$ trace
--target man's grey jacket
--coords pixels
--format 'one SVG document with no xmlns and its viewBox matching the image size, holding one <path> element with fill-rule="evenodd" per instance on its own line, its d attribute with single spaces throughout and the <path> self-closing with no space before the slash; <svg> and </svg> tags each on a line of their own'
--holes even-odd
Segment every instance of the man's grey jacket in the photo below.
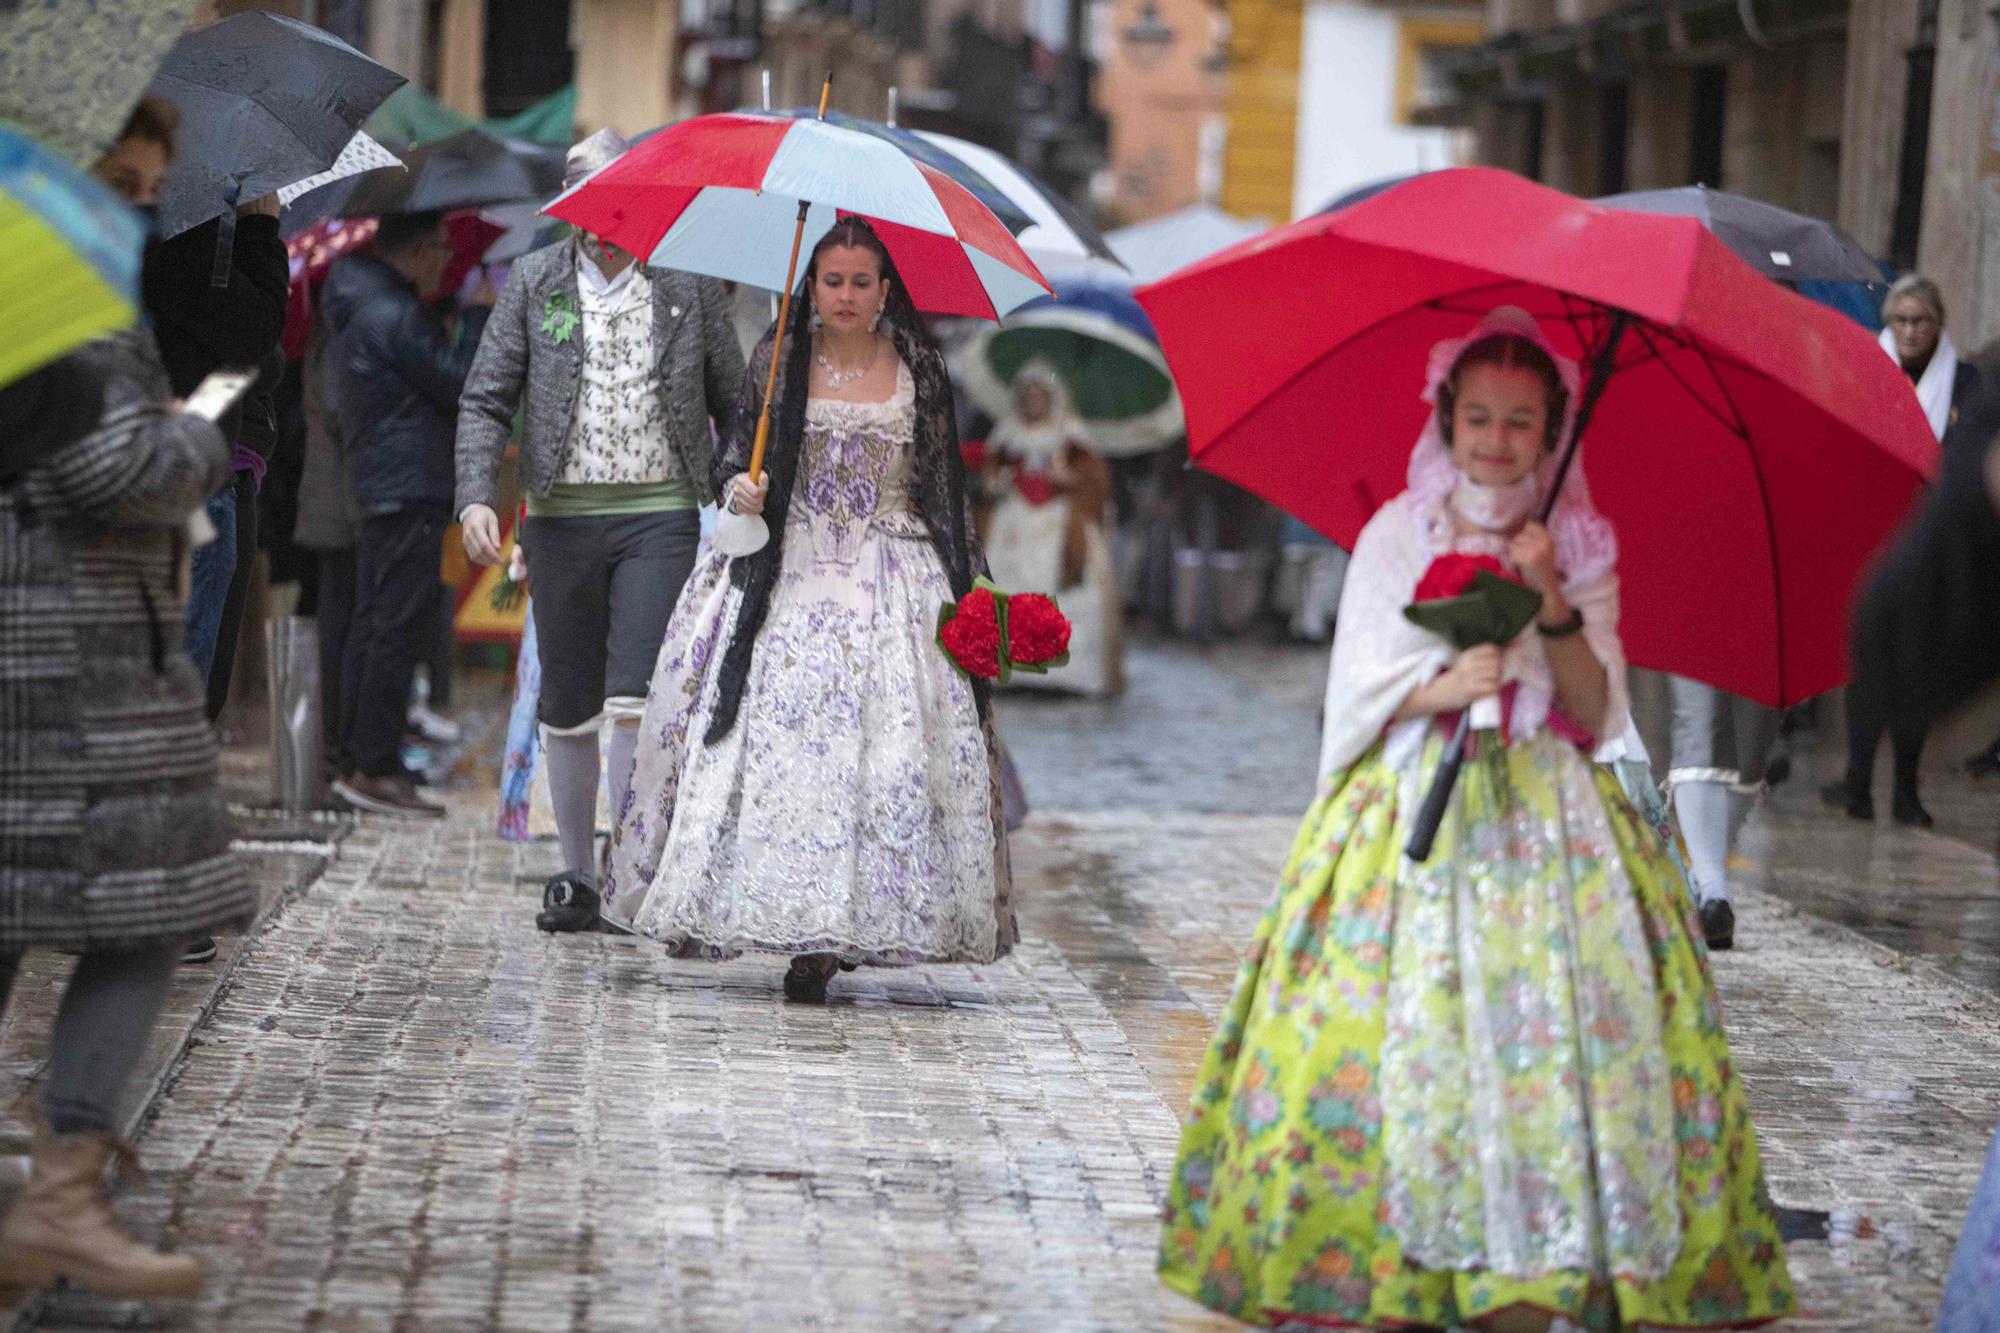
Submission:
<svg viewBox="0 0 2000 1333">
<path fill-rule="evenodd" d="M 461 398 L 456 441 L 457 514 L 475 503 L 497 508 L 499 468 L 519 410 L 525 407 L 520 465 L 523 486 L 531 495 L 546 496 L 560 472 L 587 351 L 574 244 L 567 241 L 534 252 L 516 261 L 486 327 Z M 657 383 L 669 428 L 669 442 L 695 495 L 704 503 L 712 502 L 710 422 L 726 433 L 743 372 L 743 360 L 731 319 L 731 304 L 720 282 L 676 271 L 646 269 L 637 279 L 651 282 Z M 556 329 L 565 311 L 570 319 L 567 339 L 558 340 Z"/>
</svg>

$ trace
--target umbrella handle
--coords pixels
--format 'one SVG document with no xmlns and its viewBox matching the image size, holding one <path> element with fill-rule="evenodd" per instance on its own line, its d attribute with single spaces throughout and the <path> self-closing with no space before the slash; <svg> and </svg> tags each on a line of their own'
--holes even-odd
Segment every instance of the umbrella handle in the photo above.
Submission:
<svg viewBox="0 0 2000 1333">
<path fill-rule="evenodd" d="M 1429 858 L 1463 763 L 1469 732 L 1471 713 L 1469 706 L 1461 715 L 1456 729 L 1442 755 L 1431 786 L 1417 814 L 1406 848 L 1406 853 L 1413 862 L 1423 863 Z"/>
<path fill-rule="evenodd" d="M 771 361 L 747 474 L 753 485 L 759 484 L 762 477 L 781 353 L 789 321 L 797 268 L 810 202 L 801 199 L 778 320 L 774 333 Z"/>
</svg>

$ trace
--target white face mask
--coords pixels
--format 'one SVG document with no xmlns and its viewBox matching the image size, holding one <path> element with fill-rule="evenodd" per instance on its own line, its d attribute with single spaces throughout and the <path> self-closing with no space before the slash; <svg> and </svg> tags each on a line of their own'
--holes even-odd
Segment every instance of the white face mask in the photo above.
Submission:
<svg viewBox="0 0 2000 1333">
<path fill-rule="evenodd" d="M 1533 513 L 1538 497 L 1537 479 L 1532 471 L 1518 481 L 1504 486 L 1489 486 L 1474 482 L 1460 473 L 1451 496 L 1451 505 L 1461 518 L 1476 528 L 1494 532 L 1508 532 L 1522 523 Z"/>
</svg>

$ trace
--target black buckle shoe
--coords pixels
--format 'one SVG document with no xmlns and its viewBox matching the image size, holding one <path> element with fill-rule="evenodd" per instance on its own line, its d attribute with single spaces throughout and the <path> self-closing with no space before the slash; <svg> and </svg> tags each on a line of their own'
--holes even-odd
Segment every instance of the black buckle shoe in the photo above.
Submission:
<svg viewBox="0 0 2000 1333">
<path fill-rule="evenodd" d="M 784 994 L 789 1001 L 823 1005 L 826 1001 L 830 969 L 825 966 L 825 955 L 802 955 L 793 958 L 783 980 Z"/>
<path fill-rule="evenodd" d="M 1699 917 L 1708 949 L 1712 952 L 1733 949 L 1735 917 L 1731 903 L 1726 899 L 1714 898 L 1700 905 Z"/>
<path fill-rule="evenodd" d="M 551 879 L 545 887 L 543 909 L 536 918 L 536 924 L 543 932 L 560 933 L 593 931 L 597 926 L 600 912 L 600 899 L 598 893 L 582 875 L 572 872 L 566 872 Z"/>
</svg>

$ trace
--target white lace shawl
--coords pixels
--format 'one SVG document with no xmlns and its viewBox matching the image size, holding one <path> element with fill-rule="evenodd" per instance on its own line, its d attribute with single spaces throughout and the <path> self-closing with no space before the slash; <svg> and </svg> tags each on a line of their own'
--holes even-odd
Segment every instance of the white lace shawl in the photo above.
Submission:
<svg viewBox="0 0 2000 1333">
<path fill-rule="evenodd" d="M 1414 518 L 1409 494 L 1393 498 L 1369 521 L 1356 544 L 1343 588 L 1326 697 L 1320 778 L 1355 763 L 1388 728 L 1385 760 L 1405 772 L 1413 767 L 1431 719 L 1422 718 L 1391 725 L 1392 716 L 1410 694 L 1449 666 L 1454 651 L 1441 639 L 1409 622 L 1402 614 L 1435 554 Z M 1565 581 L 1565 598 L 1585 615 L 1584 637 L 1607 672 L 1610 702 L 1599 732 L 1601 762 L 1624 757 L 1630 710 L 1625 664 L 1618 632 L 1618 581 L 1614 568 L 1605 567 Z M 1503 676 L 1519 685 L 1511 715 L 1510 739 L 1524 741 L 1546 724 L 1554 699 L 1554 684 L 1541 637 L 1531 626 L 1507 648 Z M 1465 554 L 1505 556 L 1501 538 L 1475 537 L 1454 541 L 1449 548 Z"/>
</svg>

